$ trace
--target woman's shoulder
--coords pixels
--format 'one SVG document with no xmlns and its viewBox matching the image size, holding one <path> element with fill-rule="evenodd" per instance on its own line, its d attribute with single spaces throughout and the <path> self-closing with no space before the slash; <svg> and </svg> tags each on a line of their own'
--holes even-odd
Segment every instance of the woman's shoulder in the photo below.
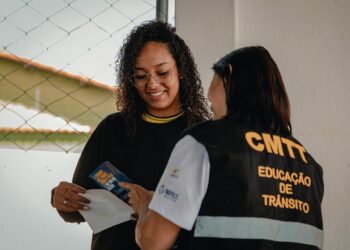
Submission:
<svg viewBox="0 0 350 250">
<path fill-rule="evenodd" d="M 189 126 L 183 131 L 183 135 L 185 135 L 197 132 L 197 131 L 207 127 L 208 125 L 209 127 L 212 123 L 212 120 L 206 120 L 204 121 L 198 122 Z"/>
<path fill-rule="evenodd" d="M 100 122 L 97 128 L 105 129 L 107 128 L 120 129 L 123 125 L 124 127 L 125 115 L 123 112 L 117 112 L 108 115 Z"/>
<path fill-rule="evenodd" d="M 125 117 L 125 116 L 124 112 L 116 112 L 111 114 L 110 114 L 105 117 L 104 120 L 104 121 L 108 122 L 119 121 L 124 121 Z"/>
<path fill-rule="evenodd" d="M 190 134 L 214 132 L 219 132 L 216 130 L 220 130 L 219 131 L 224 128 L 223 127 L 227 126 L 227 124 L 226 120 L 206 120 L 199 122 L 192 125 L 185 129 L 184 134 Z"/>
</svg>

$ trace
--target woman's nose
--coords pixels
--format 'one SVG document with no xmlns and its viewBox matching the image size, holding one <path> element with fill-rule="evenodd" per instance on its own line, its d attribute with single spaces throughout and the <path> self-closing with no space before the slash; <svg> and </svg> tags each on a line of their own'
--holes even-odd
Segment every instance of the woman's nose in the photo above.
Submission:
<svg viewBox="0 0 350 250">
<path fill-rule="evenodd" d="M 157 78 L 152 75 L 149 75 L 149 77 L 147 87 L 151 88 L 155 88 L 158 87 L 159 83 L 159 79 L 155 79 Z"/>
</svg>

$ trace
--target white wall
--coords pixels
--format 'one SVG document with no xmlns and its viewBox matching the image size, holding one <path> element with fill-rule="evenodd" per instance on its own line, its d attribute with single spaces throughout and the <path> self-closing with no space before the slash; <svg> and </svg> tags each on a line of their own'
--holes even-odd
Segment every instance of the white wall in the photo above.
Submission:
<svg viewBox="0 0 350 250">
<path fill-rule="evenodd" d="M 295 136 L 300 139 L 310 152 L 323 167 L 325 183 L 325 193 L 323 205 L 325 236 L 325 249 L 334 250 L 349 249 L 350 240 L 348 236 L 350 229 L 350 217 L 348 211 L 350 204 L 350 184 L 349 180 L 350 174 L 350 86 L 347 81 L 350 77 L 350 1 L 302 0 L 285 1 L 275 0 L 220 0 L 216 1 L 204 0 L 176 0 L 176 23 L 178 31 L 188 43 L 193 51 L 203 78 L 203 83 L 209 83 L 211 74 L 210 67 L 220 56 L 234 48 L 251 45 L 262 45 L 268 49 L 279 66 L 291 101 L 292 111 L 292 122 Z"/>
<path fill-rule="evenodd" d="M 59 216 L 56 210 L 50 206 L 51 190 L 53 187 L 57 186 L 60 181 L 70 181 L 72 177 L 74 169 L 80 155 L 76 153 L 52 152 L 38 151 L 33 150 L 26 152 L 24 150 L 6 149 L 0 148 L 0 197 L 1 201 L 0 210 L 0 250 L 7 250 L 83 250 L 90 249 L 92 231 L 85 222 L 81 224 L 64 222 Z"/>
<path fill-rule="evenodd" d="M 195 57 L 196 62 L 201 75 L 202 82 L 206 86 L 208 86 L 211 80 L 212 76 L 211 68 L 215 62 L 219 60 L 222 55 L 228 51 L 234 49 L 234 28 L 228 25 L 234 23 L 234 19 L 233 10 L 234 6 L 233 1 L 192 0 L 188 1 L 184 0 L 176 0 L 175 5 L 176 24 L 177 32 L 185 41 L 190 47 Z M 228 27 L 222 30 L 221 26 Z"/>
</svg>

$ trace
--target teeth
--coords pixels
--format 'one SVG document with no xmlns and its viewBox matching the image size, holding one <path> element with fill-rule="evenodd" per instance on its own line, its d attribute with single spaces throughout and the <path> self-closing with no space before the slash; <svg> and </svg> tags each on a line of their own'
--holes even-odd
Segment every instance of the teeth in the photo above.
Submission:
<svg viewBox="0 0 350 250">
<path fill-rule="evenodd" d="M 149 95 L 153 96 L 157 97 L 155 96 L 160 96 L 163 92 L 164 91 L 159 91 L 161 92 L 149 93 Z"/>
</svg>

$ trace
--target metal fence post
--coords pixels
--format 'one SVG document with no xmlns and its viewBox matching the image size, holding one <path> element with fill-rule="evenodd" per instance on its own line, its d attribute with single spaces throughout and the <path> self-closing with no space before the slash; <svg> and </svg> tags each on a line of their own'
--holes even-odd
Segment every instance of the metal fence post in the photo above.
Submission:
<svg viewBox="0 0 350 250">
<path fill-rule="evenodd" d="M 168 22 L 168 0 L 157 0 L 156 7 L 156 20 L 159 21 Z"/>
</svg>

